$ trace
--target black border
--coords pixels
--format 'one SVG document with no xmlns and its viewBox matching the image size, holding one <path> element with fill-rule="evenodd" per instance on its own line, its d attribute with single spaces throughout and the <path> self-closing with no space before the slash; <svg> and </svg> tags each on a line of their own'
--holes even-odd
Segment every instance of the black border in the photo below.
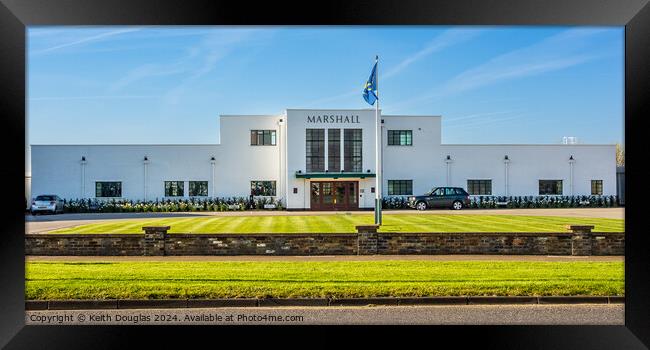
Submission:
<svg viewBox="0 0 650 350">
<path fill-rule="evenodd" d="M 408 0 L 393 1 L 387 0 L 364 1 L 340 0 L 322 3 L 309 0 L 293 3 L 229 1 L 187 0 L 183 1 L 139 0 L 0 0 L 0 113 L 3 131 L 0 139 L 3 159 L 0 175 L 7 185 L 23 183 L 25 116 L 25 25 L 163 25 L 167 24 L 256 25 L 375 25 L 392 24 L 427 25 L 625 25 L 625 116 L 627 188 L 641 189 L 641 170 L 648 146 L 643 144 L 642 118 L 650 116 L 650 79 L 650 7 L 647 0 L 443 0 L 428 1 Z M 6 186 L 1 200 L 0 218 L 3 222 L 0 239 L 0 345 L 9 348 L 111 348 L 134 345 L 132 337 L 146 338 L 148 345 L 180 343 L 186 345 L 193 340 L 208 340 L 209 347 L 224 346 L 224 341 L 235 341 L 235 346 L 248 345 L 256 341 L 269 346 L 362 344 L 367 346 L 392 340 L 406 346 L 413 339 L 389 331 L 398 330 L 421 336 L 429 347 L 464 347 L 473 341 L 483 348 L 552 348 L 582 349 L 645 348 L 650 342 L 650 312 L 648 234 L 642 225 L 644 192 L 626 192 L 626 285 L 625 326 L 529 326 L 511 327 L 481 326 L 385 328 L 367 327 L 330 327 L 325 329 L 312 327 L 266 327 L 253 329 L 245 327 L 122 327 L 24 326 L 24 195 L 22 186 Z M 305 342 L 292 337 L 299 334 L 312 336 Z M 333 331 L 347 334 L 327 335 Z M 445 346 L 443 340 L 452 341 Z"/>
</svg>

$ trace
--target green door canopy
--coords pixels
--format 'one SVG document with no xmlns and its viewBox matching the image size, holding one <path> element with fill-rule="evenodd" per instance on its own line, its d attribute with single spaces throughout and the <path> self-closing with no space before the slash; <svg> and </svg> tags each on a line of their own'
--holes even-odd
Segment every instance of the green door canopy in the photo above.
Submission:
<svg viewBox="0 0 650 350">
<path fill-rule="evenodd" d="M 362 178 L 360 179 L 368 178 L 372 178 L 376 177 L 376 174 L 367 172 L 368 173 L 358 172 L 314 172 L 308 173 L 296 172 L 295 174 L 296 178 L 304 178 L 308 179 L 315 178 L 330 178 L 334 179 L 345 178 Z"/>
</svg>

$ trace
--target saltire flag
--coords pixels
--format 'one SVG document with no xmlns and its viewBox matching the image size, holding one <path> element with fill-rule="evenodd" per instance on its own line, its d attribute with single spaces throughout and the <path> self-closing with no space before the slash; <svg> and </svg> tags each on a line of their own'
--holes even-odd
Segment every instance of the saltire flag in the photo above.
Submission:
<svg viewBox="0 0 650 350">
<path fill-rule="evenodd" d="M 377 95 L 377 70 L 377 60 L 374 66 L 371 73 L 365 85 L 363 92 L 363 97 L 368 104 L 373 105 L 378 98 Z"/>
</svg>

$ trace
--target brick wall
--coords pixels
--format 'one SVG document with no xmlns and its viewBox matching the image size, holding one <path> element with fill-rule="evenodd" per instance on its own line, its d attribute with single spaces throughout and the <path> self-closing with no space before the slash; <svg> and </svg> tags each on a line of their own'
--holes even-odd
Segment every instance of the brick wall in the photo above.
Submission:
<svg viewBox="0 0 650 350">
<path fill-rule="evenodd" d="M 170 234 L 162 233 L 152 234 L 26 234 L 26 255 L 234 255 L 362 255 L 381 254 L 385 255 L 414 254 L 495 254 L 526 255 L 624 255 L 625 233 L 590 233 L 578 235 L 574 233 L 386 233 L 324 234 Z"/>
</svg>

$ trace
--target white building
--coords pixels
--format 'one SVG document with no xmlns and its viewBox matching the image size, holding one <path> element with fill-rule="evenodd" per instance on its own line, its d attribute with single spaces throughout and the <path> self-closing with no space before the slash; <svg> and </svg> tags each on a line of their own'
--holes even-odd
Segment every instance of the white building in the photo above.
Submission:
<svg viewBox="0 0 650 350">
<path fill-rule="evenodd" d="M 335 110 L 289 109 L 282 115 L 221 115 L 220 120 L 220 144 L 194 145 L 31 145 L 32 195 L 55 194 L 68 199 L 83 198 L 149 200 L 173 198 L 185 198 L 271 196 L 282 201 L 288 209 L 343 209 L 372 208 L 374 204 L 375 170 L 375 109 Z M 441 144 L 441 116 L 416 116 L 382 115 L 383 196 L 423 194 L 435 186 L 461 186 L 473 195 L 521 196 L 542 195 L 616 195 L 615 145 L 555 144 L 544 145 L 492 144 Z"/>
</svg>

